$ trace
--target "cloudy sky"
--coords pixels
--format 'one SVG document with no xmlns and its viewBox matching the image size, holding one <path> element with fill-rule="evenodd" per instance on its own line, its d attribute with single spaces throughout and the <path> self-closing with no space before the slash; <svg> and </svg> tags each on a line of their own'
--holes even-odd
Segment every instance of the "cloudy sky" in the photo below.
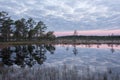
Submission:
<svg viewBox="0 0 120 80">
<path fill-rule="evenodd" d="M 5 11 L 9 12 L 9 16 L 10 14 L 12 18 L 17 19 L 24 17 L 26 18 L 31 17 L 38 21 L 39 20 L 43 20 L 48 27 L 48 30 L 50 30 L 58 32 L 72 31 L 76 30 L 80 31 L 93 30 L 116 30 L 120 29 L 120 0 L 0 0 L 0 11 Z"/>
</svg>

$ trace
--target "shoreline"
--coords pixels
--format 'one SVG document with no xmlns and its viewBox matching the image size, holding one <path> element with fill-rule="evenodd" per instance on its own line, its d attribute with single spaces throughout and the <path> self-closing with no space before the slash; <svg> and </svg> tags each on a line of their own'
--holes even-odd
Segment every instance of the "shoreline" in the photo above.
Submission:
<svg viewBox="0 0 120 80">
<path fill-rule="evenodd" d="M 29 44 L 27 45 L 32 44 L 77 44 L 75 45 L 84 44 L 120 44 L 120 40 L 98 40 L 100 41 L 94 40 L 74 40 L 76 41 L 70 40 L 57 40 L 53 41 L 16 41 L 12 42 L 14 41 L 4 42 L 0 42 L 0 45 L 22 45 Z"/>
</svg>

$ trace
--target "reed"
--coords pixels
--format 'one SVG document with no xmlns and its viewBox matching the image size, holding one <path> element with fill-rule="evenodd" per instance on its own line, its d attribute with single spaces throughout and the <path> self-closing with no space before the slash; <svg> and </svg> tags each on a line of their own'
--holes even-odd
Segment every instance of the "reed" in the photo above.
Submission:
<svg viewBox="0 0 120 80">
<path fill-rule="evenodd" d="M 120 74 L 116 72 L 112 71 L 112 69 L 108 69 L 108 70 L 104 72 L 99 72 L 101 71 L 95 72 L 91 71 L 89 67 L 88 68 L 84 68 L 78 69 L 79 68 L 75 66 L 70 68 L 70 67 L 65 65 L 61 67 L 45 67 L 47 66 L 36 68 L 16 68 L 12 67 L 8 69 L 2 69 L 0 74 L 0 80 L 120 80 Z"/>
</svg>

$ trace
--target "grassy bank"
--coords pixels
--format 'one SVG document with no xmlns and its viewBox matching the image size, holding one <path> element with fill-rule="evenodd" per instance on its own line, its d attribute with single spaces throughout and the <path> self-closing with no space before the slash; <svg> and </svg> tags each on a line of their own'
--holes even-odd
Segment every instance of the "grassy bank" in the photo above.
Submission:
<svg viewBox="0 0 120 80">
<path fill-rule="evenodd" d="M 0 42 L 0 45 L 18 45 L 31 44 L 44 44 L 47 43 L 45 44 L 54 43 L 53 41 L 16 41 L 14 42 Z"/>
<path fill-rule="evenodd" d="M 0 78 L 0 80 L 120 80 L 120 74 L 116 72 L 115 74 L 112 70 L 113 69 L 109 69 L 106 71 L 102 72 L 98 71 L 100 72 L 94 72 L 89 69 L 91 68 L 83 68 L 79 70 L 78 69 L 77 67 L 73 67 L 71 68 L 65 65 L 61 67 L 47 67 L 31 68 L 33 69 L 29 68 L 25 69 L 21 68 L 23 69 L 19 68 L 14 68 L 4 69 L 6 70 L 2 69 L 1 71 Z"/>
<path fill-rule="evenodd" d="M 120 40 L 113 40 L 115 41 L 109 40 L 105 40 L 107 41 L 102 40 L 96 41 L 98 40 L 74 40 L 76 41 L 72 40 L 67 40 L 61 39 L 63 40 L 49 41 L 44 41 L 46 40 L 42 41 L 22 41 L 8 42 L 0 42 L 0 45 L 18 45 L 31 44 L 120 44 Z"/>
</svg>

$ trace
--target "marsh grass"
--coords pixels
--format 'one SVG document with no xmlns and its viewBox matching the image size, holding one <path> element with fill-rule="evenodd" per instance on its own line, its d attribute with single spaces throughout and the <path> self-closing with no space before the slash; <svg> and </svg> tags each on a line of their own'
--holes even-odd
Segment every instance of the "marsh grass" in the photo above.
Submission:
<svg viewBox="0 0 120 80">
<path fill-rule="evenodd" d="M 120 74 L 116 72 L 112 71 L 112 69 L 108 69 L 107 71 L 102 72 L 98 71 L 100 72 L 97 72 L 90 70 L 89 66 L 88 68 L 84 68 L 78 69 L 79 68 L 75 66 L 70 68 L 70 67 L 65 65 L 61 67 L 47 67 L 43 66 L 45 67 L 33 68 L 17 68 L 13 67 L 6 69 L 0 69 L 0 80 L 120 80 Z"/>
</svg>

